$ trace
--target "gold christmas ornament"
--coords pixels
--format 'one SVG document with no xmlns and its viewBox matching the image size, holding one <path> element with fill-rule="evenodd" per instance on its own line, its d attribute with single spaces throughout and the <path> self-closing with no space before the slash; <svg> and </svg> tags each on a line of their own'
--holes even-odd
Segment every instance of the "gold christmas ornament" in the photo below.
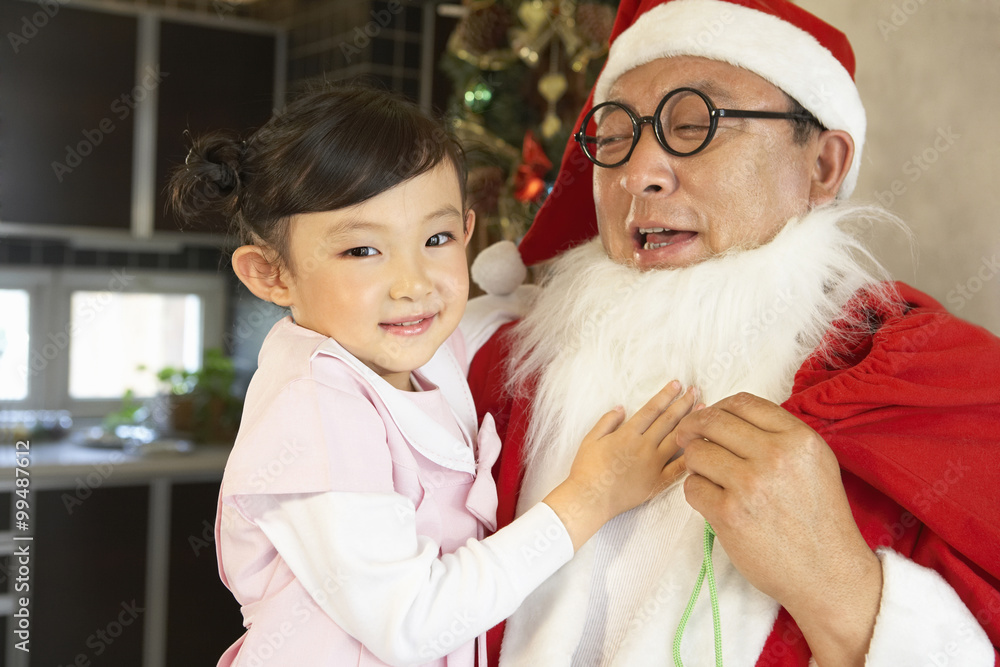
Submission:
<svg viewBox="0 0 1000 667">
<path fill-rule="evenodd" d="M 561 72 L 551 71 L 539 79 L 538 88 L 539 92 L 548 103 L 547 113 L 540 126 L 540 130 L 545 139 L 550 139 L 561 130 L 563 124 L 556 111 L 556 104 L 565 93 L 568 87 L 567 77 Z"/>
<path fill-rule="evenodd" d="M 575 3 L 568 0 L 525 0 L 518 8 L 517 14 L 524 28 L 511 30 L 513 51 L 529 66 L 536 67 L 540 59 L 540 52 L 553 41 L 561 42 L 567 54 L 571 56 L 581 48 L 583 40 L 577 33 L 574 19 Z"/>
<path fill-rule="evenodd" d="M 563 124 L 557 113 L 557 104 L 566 92 L 568 88 L 568 79 L 560 69 L 560 53 L 558 44 L 554 39 L 550 45 L 549 72 L 540 78 L 537 87 L 540 94 L 548 103 L 546 115 L 540 127 L 543 136 L 547 139 L 554 137 L 561 129 Z"/>
<path fill-rule="evenodd" d="M 532 34 L 536 34 L 542 30 L 552 13 L 553 6 L 553 2 L 542 0 L 527 0 L 518 7 L 517 14 L 525 28 Z"/>
<path fill-rule="evenodd" d="M 540 126 L 540 130 L 542 134 L 546 139 L 550 139 L 557 134 L 562 129 L 563 125 L 562 121 L 554 111 L 548 111 Z"/>
<path fill-rule="evenodd" d="M 568 81 L 566 76 L 561 72 L 551 72 L 541 77 L 538 83 L 538 91 L 547 102 L 553 104 L 563 97 L 568 87 Z"/>
</svg>

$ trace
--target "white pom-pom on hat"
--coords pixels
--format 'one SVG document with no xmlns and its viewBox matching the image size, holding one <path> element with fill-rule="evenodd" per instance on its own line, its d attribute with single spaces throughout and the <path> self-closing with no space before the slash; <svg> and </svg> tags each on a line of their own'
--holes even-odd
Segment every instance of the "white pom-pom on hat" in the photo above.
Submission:
<svg viewBox="0 0 1000 667">
<path fill-rule="evenodd" d="M 527 269 L 515 244 L 510 241 L 500 241 L 484 249 L 475 259 L 471 268 L 471 276 L 474 282 L 489 295 L 505 296 L 514 292 L 524 281 L 527 275 Z"/>
</svg>

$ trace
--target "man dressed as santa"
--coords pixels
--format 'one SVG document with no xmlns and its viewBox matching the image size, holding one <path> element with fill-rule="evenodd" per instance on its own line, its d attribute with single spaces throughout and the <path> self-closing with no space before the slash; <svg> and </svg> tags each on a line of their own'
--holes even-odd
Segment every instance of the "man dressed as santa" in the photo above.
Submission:
<svg viewBox="0 0 1000 667">
<path fill-rule="evenodd" d="M 608 59 L 563 160 L 555 187 L 518 250 L 528 265 L 551 260 L 542 289 L 526 318 L 500 328 L 476 355 L 469 377 L 481 411 L 494 414 L 506 449 L 497 468 L 501 526 L 545 496 L 566 475 L 576 448 L 596 417 L 620 403 L 632 412 L 674 376 L 699 389 L 706 407 L 687 416 L 675 431 L 686 474 L 656 498 L 608 523 L 558 573 L 532 595 L 507 623 L 499 664 L 538 667 L 753 665 L 999 666 L 1000 624 L 1000 339 L 947 313 L 939 303 L 904 284 L 888 282 L 858 237 L 858 229 L 889 215 L 846 203 L 857 181 L 867 120 L 853 80 L 854 56 L 844 34 L 784 0 L 622 0 Z"/>
</svg>

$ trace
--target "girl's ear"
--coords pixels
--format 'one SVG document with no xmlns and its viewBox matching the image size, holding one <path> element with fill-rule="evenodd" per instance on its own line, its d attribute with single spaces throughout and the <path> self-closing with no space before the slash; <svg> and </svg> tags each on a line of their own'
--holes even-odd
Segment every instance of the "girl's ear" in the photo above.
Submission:
<svg viewBox="0 0 1000 667">
<path fill-rule="evenodd" d="M 467 247 L 472 237 L 475 226 L 475 211 L 470 207 L 466 213 L 464 227 L 464 245 Z"/>
<path fill-rule="evenodd" d="M 235 250 L 232 257 L 232 264 L 237 277 L 254 295 L 263 300 L 268 301 L 280 306 L 286 307 L 291 306 L 289 276 L 287 269 L 283 269 L 279 264 L 268 259 L 269 250 L 263 246 L 251 245 L 244 245 Z"/>
</svg>

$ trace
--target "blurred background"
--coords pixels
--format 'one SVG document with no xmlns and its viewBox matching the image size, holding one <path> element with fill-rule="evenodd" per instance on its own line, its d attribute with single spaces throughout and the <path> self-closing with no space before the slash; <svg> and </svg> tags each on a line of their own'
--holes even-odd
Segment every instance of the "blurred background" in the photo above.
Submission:
<svg viewBox="0 0 1000 667">
<path fill-rule="evenodd" d="M 210 665 L 242 633 L 240 609 L 217 575 L 214 526 L 218 487 L 261 342 L 283 311 L 246 293 L 232 274 L 228 258 L 236 243 L 223 228 L 185 228 L 165 210 L 165 179 L 186 155 L 185 133 L 228 127 L 249 134 L 309 82 L 361 77 L 397 91 L 450 122 L 470 153 L 469 197 L 480 221 L 470 255 L 498 239 L 519 240 L 549 190 L 577 114 L 602 63 L 617 4 L 614 0 L 158 0 L 0 0 L 0 359 L 0 626 L 0 663 L 11 666 L 96 665 Z M 800 0 L 801 5 L 847 32 L 858 58 L 857 82 L 870 117 L 864 163 L 854 199 L 882 205 L 902 217 L 914 232 L 914 244 L 897 232 L 879 230 L 872 239 L 878 255 L 898 278 L 925 290 L 963 318 L 1000 334 L 1000 187 L 1000 122 L 1000 0 L 842 0 L 836 3 Z"/>
</svg>

